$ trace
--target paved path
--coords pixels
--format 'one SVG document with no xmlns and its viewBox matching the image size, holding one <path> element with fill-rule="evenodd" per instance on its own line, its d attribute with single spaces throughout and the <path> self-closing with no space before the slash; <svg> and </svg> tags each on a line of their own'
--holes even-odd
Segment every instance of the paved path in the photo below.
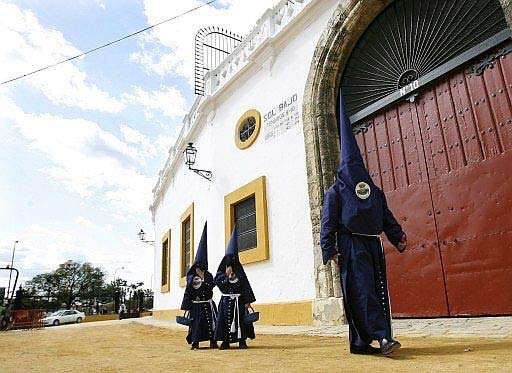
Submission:
<svg viewBox="0 0 512 373">
<path fill-rule="evenodd" d="M 491 317 L 457 318 L 417 319 L 394 319 L 393 326 L 395 336 L 426 337 L 451 337 L 455 338 L 474 337 L 503 338 L 512 338 L 512 317 Z M 348 325 L 330 326 L 271 326 L 255 324 L 257 333 L 266 334 L 334 336 L 348 336 Z M 179 325 L 173 321 L 159 320 L 152 317 L 145 317 L 138 319 L 112 320 L 77 324 L 62 325 L 58 327 L 45 328 L 45 330 L 58 330 L 64 328 L 71 328 L 80 327 L 84 328 L 128 323 L 137 323 L 145 325 L 165 328 L 186 330 L 183 326 Z"/>
<path fill-rule="evenodd" d="M 479 317 L 477 318 L 448 318 L 426 319 L 397 319 L 393 321 L 393 327 L 395 336 L 427 337 L 450 337 L 454 338 L 469 337 L 512 338 L 512 317 Z M 257 333 L 268 334 L 303 335 L 334 336 L 348 336 L 348 325 L 332 326 L 268 326 L 255 324 Z M 173 321 L 166 321 L 155 319 L 152 317 L 146 317 L 139 319 L 131 319 L 132 322 L 159 327 L 174 329 L 186 328 L 177 324 Z"/>
</svg>

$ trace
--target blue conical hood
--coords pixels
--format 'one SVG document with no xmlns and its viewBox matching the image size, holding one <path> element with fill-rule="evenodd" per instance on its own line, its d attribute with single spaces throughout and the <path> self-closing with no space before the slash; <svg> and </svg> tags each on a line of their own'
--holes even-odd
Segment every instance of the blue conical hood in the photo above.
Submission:
<svg viewBox="0 0 512 373">
<path fill-rule="evenodd" d="M 341 167 L 346 164 L 351 163 L 360 163 L 364 168 L 364 163 L 356 140 L 354 135 L 352 126 L 346 110 L 343 95 L 340 95 L 340 121 L 341 143 Z"/>
<path fill-rule="evenodd" d="M 233 255 L 238 258 L 238 247 L 236 229 L 236 225 L 233 229 L 226 251 L 225 255 L 227 256 L 229 255 Z"/>
<path fill-rule="evenodd" d="M 231 236 L 226 249 L 225 255 L 219 265 L 218 269 L 218 273 L 221 273 L 225 271 L 227 265 L 231 265 L 236 274 L 240 278 L 246 278 L 246 275 L 242 265 L 240 262 L 238 249 L 237 238 L 237 232 L 236 225 L 233 229 Z"/>
<path fill-rule="evenodd" d="M 204 270 L 208 269 L 207 245 L 207 222 L 205 222 L 201 238 L 198 247 L 195 257 L 194 265 L 195 264 L 202 264 Z"/>
<path fill-rule="evenodd" d="M 373 188 L 374 184 L 369 175 L 362 158 L 345 106 L 343 95 L 340 95 L 340 131 L 341 137 L 340 141 L 341 149 L 341 154 L 340 165 L 338 171 L 338 179 L 344 182 L 349 188 L 353 190 L 358 182 L 366 182 Z"/>
<path fill-rule="evenodd" d="M 207 247 L 207 222 L 205 222 L 201 238 L 199 243 L 195 257 L 194 263 L 192 264 L 187 272 L 187 284 L 192 284 L 193 279 L 196 275 L 196 269 L 199 265 L 206 272 L 208 268 Z"/>
<path fill-rule="evenodd" d="M 341 221 L 344 227 L 351 232 L 363 234 L 378 234 L 382 233 L 384 196 L 382 192 L 375 184 L 371 178 L 366 168 L 355 137 L 352 126 L 348 117 L 342 95 L 340 95 L 340 128 L 341 158 L 340 165 L 337 176 L 337 182 L 334 186 L 343 202 L 342 216 Z"/>
</svg>

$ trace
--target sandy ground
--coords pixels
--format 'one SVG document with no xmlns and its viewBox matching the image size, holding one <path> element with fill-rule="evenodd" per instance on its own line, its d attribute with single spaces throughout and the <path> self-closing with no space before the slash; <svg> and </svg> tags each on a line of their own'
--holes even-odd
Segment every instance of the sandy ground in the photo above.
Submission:
<svg viewBox="0 0 512 373">
<path fill-rule="evenodd" d="M 1 359 L 0 368 L 1 372 L 152 372 L 300 372 L 337 372 L 391 372 L 409 371 L 420 372 L 512 372 L 512 339 L 401 338 L 403 348 L 391 357 L 349 355 L 347 340 L 336 337 L 325 337 L 274 335 L 260 335 L 254 340 L 249 342 L 249 350 L 232 349 L 224 351 L 202 348 L 198 351 L 191 351 L 185 341 L 185 331 L 177 331 L 130 323 L 116 324 L 99 322 L 72 327 L 55 327 L 42 330 L 0 332 Z"/>
</svg>

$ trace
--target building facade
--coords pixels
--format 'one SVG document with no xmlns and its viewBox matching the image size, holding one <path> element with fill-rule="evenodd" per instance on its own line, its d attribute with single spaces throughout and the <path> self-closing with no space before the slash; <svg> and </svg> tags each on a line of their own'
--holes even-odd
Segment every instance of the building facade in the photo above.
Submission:
<svg viewBox="0 0 512 373">
<path fill-rule="evenodd" d="M 177 315 L 184 289 L 184 274 L 193 257 L 204 224 L 207 220 L 210 271 L 215 273 L 234 223 L 238 226 L 242 260 L 254 290 L 264 323 L 280 324 L 343 323 L 343 316 L 338 269 L 321 263 L 319 240 L 320 217 L 323 195 L 334 180 L 339 154 L 339 137 L 337 127 L 337 103 L 340 92 L 345 96 L 358 141 L 369 171 L 387 195 L 391 208 L 409 236 L 409 250 L 401 256 L 386 247 L 393 313 L 397 316 L 450 316 L 512 313 L 512 295 L 509 285 L 512 280 L 512 219 L 508 211 L 512 206 L 508 163 L 512 160 L 512 72 L 509 23 L 512 7 L 508 1 L 461 0 L 439 1 L 415 0 L 308 0 L 283 1 L 262 16 L 251 33 L 218 67 L 205 75 L 205 94 L 196 100 L 155 186 L 152 210 L 155 226 L 155 317 L 170 318 Z M 195 167 L 213 172 L 209 182 L 187 168 L 182 153 L 191 141 L 197 150 Z"/>
</svg>

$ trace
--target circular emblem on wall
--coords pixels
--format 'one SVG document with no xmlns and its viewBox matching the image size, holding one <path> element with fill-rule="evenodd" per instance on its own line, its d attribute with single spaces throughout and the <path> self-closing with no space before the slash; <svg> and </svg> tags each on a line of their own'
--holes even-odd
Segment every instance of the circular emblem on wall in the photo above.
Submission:
<svg viewBox="0 0 512 373">
<path fill-rule="evenodd" d="M 364 200 L 368 198 L 369 197 L 371 193 L 371 189 L 369 185 L 365 182 L 359 182 L 356 186 L 355 190 L 357 197 Z"/>
<path fill-rule="evenodd" d="M 203 282 L 203 280 L 198 276 L 194 276 L 192 283 L 193 288 L 196 289 L 200 288 Z"/>
</svg>

